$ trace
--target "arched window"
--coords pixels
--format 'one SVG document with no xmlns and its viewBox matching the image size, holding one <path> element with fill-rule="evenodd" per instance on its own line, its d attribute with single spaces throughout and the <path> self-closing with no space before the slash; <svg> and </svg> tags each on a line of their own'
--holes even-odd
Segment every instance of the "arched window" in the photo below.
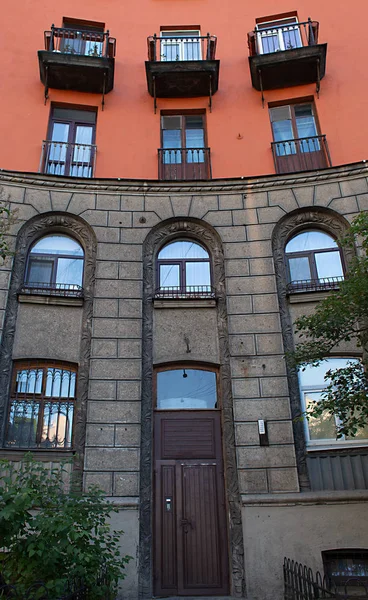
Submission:
<svg viewBox="0 0 368 600">
<path fill-rule="evenodd" d="M 291 238 L 287 244 L 285 249 L 289 280 L 289 290 L 293 290 L 324 289 L 338 286 L 338 282 L 342 280 L 344 276 L 340 250 L 336 242 L 331 236 L 324 232 L 317 230 L 309 230 L 298 234 Z"/>
<path fill-rule="evenodd" d="M 66 363 L 57 363 L 50 361 L 41 362 L 37 361 L 17 361 L 14 365 L 13 372 L 6 438 L 6 446 L 14 448 L 72 448 L 72 432 L 73 418 L 76 390 L 76 367 Z"/>
<path fill-rule="evenodd" d="M 160 251 L 158 255 L 157 266 L 157 283 L 158 290 L 156 295 L 163 297 L 207 297 L 212 296 L 210 258 L 206 249 L 199 244 L 191 240 L 181 240 L 172 242 L 164 246 Z"/>
<path fill-rule="evenodd" d="M 72 293 L 73 296 L 77 292 L 82 290 L 84 258 L 84 252 L 80 244 L 74 239 L 66 235 L 60 234 L 51 234 L 43 237 L 33 244 L 29 253 L 25 279 L 25 286 L 32 289 L 34 291 L 47 293 L 50 291 Z"/>
<path fill-rule="evenodd" d="M 182 410 L 211 409 L 217 408 L 217 375 L 215 371 L 208 370 L 192 367 L 188 368 L 184 367 L 167 370 L 158 371 L 156 384 L 157 392 L 157 408 L 163 410 Z"/>
</svg>

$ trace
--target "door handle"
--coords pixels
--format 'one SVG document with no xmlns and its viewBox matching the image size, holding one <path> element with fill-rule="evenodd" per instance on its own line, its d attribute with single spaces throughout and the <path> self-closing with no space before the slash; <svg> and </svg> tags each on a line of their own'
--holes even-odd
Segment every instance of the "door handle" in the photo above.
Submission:
<svg viewBox="0 0 368 600">
<path fill-rule="evenodd" d="M 185 518 L 181 519 L 180 523 L 183 528 L 184 533 L 188 533 L 188 529 L 189 525 L 193 530 L 193 526 L 191 521 Z"/>
</svg>

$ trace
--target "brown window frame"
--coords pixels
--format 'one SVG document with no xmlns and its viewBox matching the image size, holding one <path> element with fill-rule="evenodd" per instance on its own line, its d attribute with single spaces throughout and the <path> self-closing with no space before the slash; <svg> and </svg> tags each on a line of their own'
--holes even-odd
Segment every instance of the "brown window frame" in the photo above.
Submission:
<svg viewBox="0 0 368 600">
<path fill-rule="evenodd" d="M 190 238 L 180 237 L 164 244 L 158 251 L 156 262 L 156 296 L 167 295 L 167 296 L 184 298 L 203 297 L 212 297 L 214 293 L 212 284 L 213 280 L 213 271 L 211 257 L 207 248 L 197 240 Z M 159 256 L 161 251 L 168 246 L 177 242 L 187 242 L 195 244 L 201 247 L 208 254 L 208 259 L 180 258 L 160 259 Z M 189 263 L 208 263 L 210 274 L 210 285 L 200 284 L 196 286 L 186 286 L 186 265 Z M 169 290 L 165 295 L 165 287 L 161 287 L 160 274 L 160 266 L 165 265 L 179 266 L 179 286 L 170 291 L 170 286 L 166 286 Z M 207 289 L 190 290 L 189 287 L 200 288 L 205 288 Z"/>
<path fill-rule="evenodd" d="M 78 370 L 75 364 L 62 361 L 42 360 L 31 360 L 20 360 L 14 361 L 11 382 L 11 388 L 5 440 L 5 447 L 9 448 L 24 449 L 40 448 L 50 450 L 58 450 L 73 449 L 73 435 L 78 377 Z M 36 424 L 33 442 L 31 439 L 32 431 L 30 424 L 28 436 L 28 443 L 22 443 L 10 438 L 12 410 L 16 403 L 23 406 L 23 412 L 26 407 L 31 406 L 31 418 Z M 47 374 L 49 369 L 69 373 L 69 387 L 73 378 L 74 383 L 73 388 L 74 392 L 73 396 L 46 396 Z M 45 425 L 44 416 L 48 405 L 58 405 L 56 435 L 60 426 L 61 405 L 65 403 L 68 413 L 66 420 L 66 436 L 61 443 L 57 443 L 57 439 L 52 441 L 48 437 L 53 423 L 49 413 L 46 436 L 44 436 Z M 36 392 L 36 383 L 34 392 L 17 390 L 17 376 L 21 371 L 34 371 L 42 374 L 41 392 Z M 26 413 L 22 418 L 29 418 Z M 60 394 L 62 385 L 60 382 Z M 69 412 L 73 413 L 70 418 Z"/>
<path fill-rule="evenodd" d="M 353 549 L 348 548 L 346 549 L 338 549 L 322 551 L 322 557 L 325 575 L 334 586 L 344 588 L 346 594 L 350 587 L 355 587 L 364 586 L 367 592 L 368 590 L 368 549 Z M 367 566 L 367 575 L 331 575 L 332 561 L 337 560 L 350 560 L 356 558 L 363 558 Z"/>
</svg>

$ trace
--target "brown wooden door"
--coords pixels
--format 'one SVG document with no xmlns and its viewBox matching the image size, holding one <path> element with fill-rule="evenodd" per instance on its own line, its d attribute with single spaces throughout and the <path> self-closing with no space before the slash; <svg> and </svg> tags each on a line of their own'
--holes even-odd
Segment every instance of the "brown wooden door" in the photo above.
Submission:
<svg viewBox="0 0 368 600">
<path fill-rule="evenodd" d="M 220 411 L 160 411 L 155 414 L 155 546 L 154 550 L 155 570 L 155 594 L 160 595 L 222 595 L 228 593 L 228 562 L 223 471 L 222 463 Z"/>
</svg>

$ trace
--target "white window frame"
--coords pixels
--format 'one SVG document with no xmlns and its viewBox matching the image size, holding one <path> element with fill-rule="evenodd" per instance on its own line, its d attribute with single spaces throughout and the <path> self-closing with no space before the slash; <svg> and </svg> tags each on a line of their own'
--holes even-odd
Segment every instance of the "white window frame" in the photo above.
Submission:
<svg viewBox="0 0 368 600">
<path fill-rule="evenodd" d="M 165 30 L 160 33 L 161 42 L 160 47 L 161 54 L 160 61 L 166 62 L 168 58 L 163 58 L 164 54 L 163 50 L 167 44 L 170 49 L 170 46 L 179 46 L 179 57 L 175 60 L 182 61 L 193 60 L 185 58 L 185 42 L 183 38 L 193 39 L 194 38 L 200 38 L 201 36 L 200 30 Z M 198 39 L 198 56 L 195 60 L 202 60 L 202 54 L 201 41 L 202 40 Z M 173 40 L 169 40 L 165 43 L 164 41 L 166 37 L 178 38 L 178 41 Z"/>
<path fill-rule="evenodd" d="M 306 417 L 304 419 L 304 426 L 306 443 L 308 451 L 335 448 L 360 447 L 368 446 L 368 438 L 361 438 L 357 439 L 353 438 L 346 439 L 343 437 L 339 439 L 331 438 L 315 440 L 310 439 L 309 423 Z M 316 385 L 309 385 L 303 386 L 302 381 L 302 374 L 300 370 L 298 374 L 302 411 L 305 412 L 307 408 L 305 398 L 308 393 L 322 393 L 326 386 Z M 331 360 L 336 359 L 345 361 L 345 364 L 341 366 L 341 369 L 345 367 L 349 361 L 359 361 L 359 358 L 355 357 L 340 357 L 334 356 L 329 359 Z M 326 372 L 332 368 L 334 368 L 328 364 L 329 360 L 328 358 L 321 364 L 326 366 Z M 337 415 L 334 415 L 335 423 L 338 426 L 341 422 Z"/>
<path fill-rule="evenodd" d="M 298 31 L 298 35 L 299 39 L 299 43 L 296 48 L 303 47 L 303 42 L 297 17 L 288 17 L 288 18 L 262 23 L 256 24 L 257 37 L 258 54 L 269 54 L 272 52 L 264 52 L 263 39 L 271 37 L 277 37 L 278 41 L 279 47 L 275 52 L 279 52 L 287 50 L 289 49 L 285 47 L 284 32 L 287 31 Z M 290 19 L 295 19 L 295 24 L 290 23 Z M 281 25 L 274 26 L 274 23 L 281 23 Z M 282 26 L 282 21 L 285 21 L 285 26 Z"/>
</svg>

